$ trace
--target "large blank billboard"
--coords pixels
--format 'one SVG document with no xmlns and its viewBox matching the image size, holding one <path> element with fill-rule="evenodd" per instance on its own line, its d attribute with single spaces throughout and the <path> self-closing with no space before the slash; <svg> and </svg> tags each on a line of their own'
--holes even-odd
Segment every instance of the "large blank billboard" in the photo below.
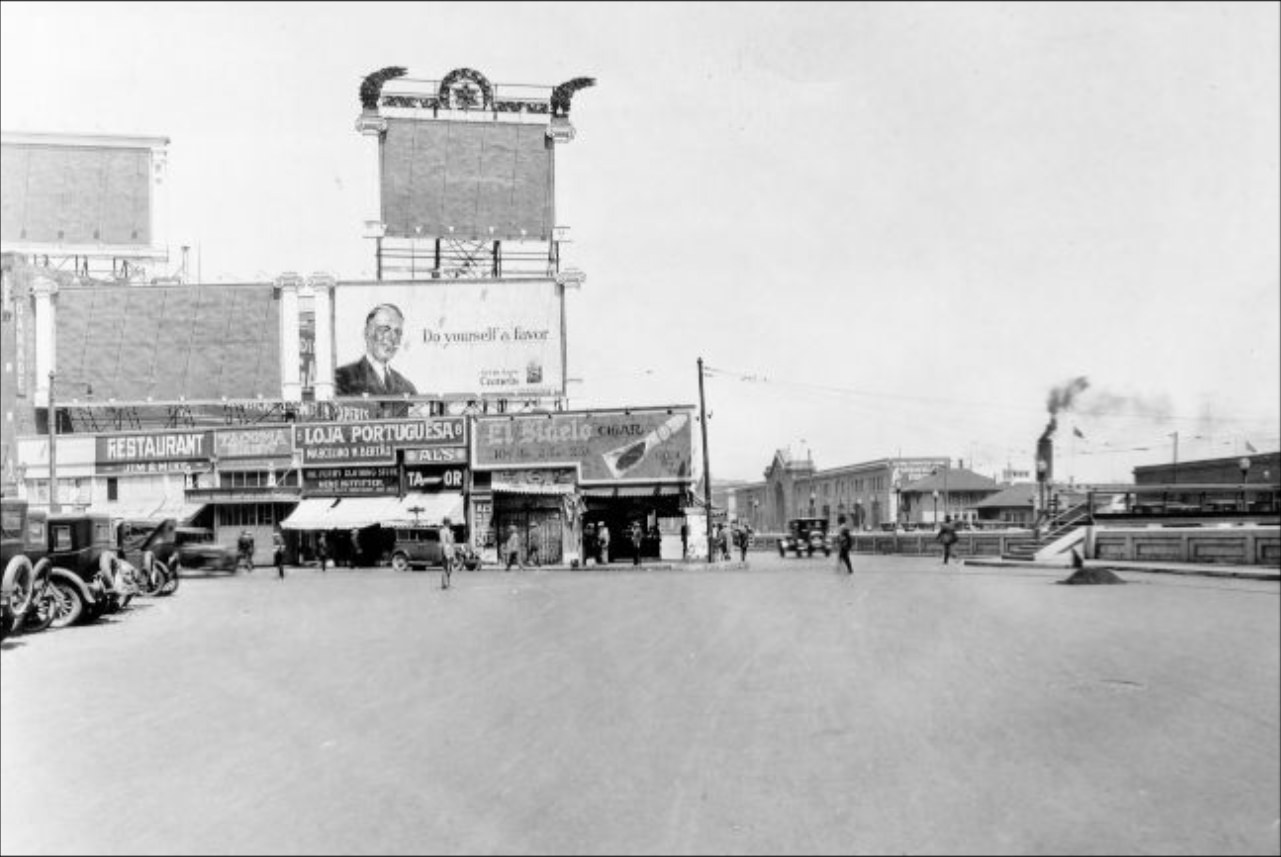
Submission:
<svg viewBox="0 0 1281 857">
<path fill-rule="evenodd" d="M 240 285 L 126 286 L 99 285 L 59 289 L 56 319 L 56 364 L 60 399 L 83 398 L 91 387 L 95 401 L 159 401 L 279 398 L 281 394 L 280 343 L 280 305 L 271 283 Z"/>
<path fill-rule="evenodd" d="M 335 380 L 369 374 L 359 366 L 366 353 L 366 320 L 373 308 L 389 303 L 401 310 L 403 321 L 399 344 L 388 366 L 410 383 L 413 396 L 461 395 L 498 398 L 550 396 L 563 394 L 561 302 L 564 294 L 553 280 L 455 280 L 411 283 L 340 283 L 333 299 Z M 357 396 L 363 391 L 337 383 L 336 396 Z M 363 389 L 371 395 L 385 395 L 374 388 Z"/>
<path fill-rule="evenodd" d="M 550 240 L 554 224 L 553 151 L 542 125 L 501 122 L 469 122 L 389 118 L 381 152 L 381 213 L 387 236 L 405 238 L 442 236 L 446 238 L 492 240 Z"/>
<path fill-rule="evenodd" d="M 78 246 L 116 245 L 149 247 L 152 240 L 151 211 L 152 152 L 149 148 L 4 142 L 0 162 L 0 235 L 6 243 L 62 244 L 71 252 Z"/>
</svg>

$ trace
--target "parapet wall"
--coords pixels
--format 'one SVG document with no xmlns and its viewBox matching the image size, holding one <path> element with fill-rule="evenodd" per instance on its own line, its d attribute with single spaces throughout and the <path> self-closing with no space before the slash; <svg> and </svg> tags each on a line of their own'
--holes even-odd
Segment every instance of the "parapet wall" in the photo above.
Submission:
<svg viewBox="0 0 1281 857">
<path fill-rule="evenodd" d="M 1281 566 L 1281 526 L 1241 526 L 1216 528 L 1202 527 L 1136 527 L 1132 528 L 1094 527 L 1086 539 L 1087 557 L 1092 559 L 1147 562 L 1167 561 L 1203 564 L 1223 563 L 1227 564 Z"/>
<path fill-rule="evenodd" d="M 1281 526 L 1189 527 L 1087 527 L 1085 558 L 1102 560 L 1281 566 Z M 854 534 L 854 553 L 870 554 L 941 555 L 942 549 L 933 531 L 888 533 L 884 532 Z M 960 532 L 952 554 L 958 557 L 999 557 L 1021 547 L 1030 547 L 1034 543 L 1031 531 L 1012 531 Z"/>
</svg>

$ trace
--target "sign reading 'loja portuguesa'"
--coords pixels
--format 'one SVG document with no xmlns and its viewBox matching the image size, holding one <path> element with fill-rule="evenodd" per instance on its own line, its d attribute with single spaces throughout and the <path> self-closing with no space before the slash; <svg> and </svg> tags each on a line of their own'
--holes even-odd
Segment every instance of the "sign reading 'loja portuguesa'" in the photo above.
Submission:
<svg viewBox="0 0 1281 857">
<path fill-rule="evenodd" d="M 444 417 L 430 419 L 367 421 L 303 424 L 294 427 L 295 447 L 302 452 L 303 466 L 363 464 L 395 464 L 397 449 L 442 446 L 464 446 L 466 442 L 466 420 L 462 417 Z"/>
</svg>

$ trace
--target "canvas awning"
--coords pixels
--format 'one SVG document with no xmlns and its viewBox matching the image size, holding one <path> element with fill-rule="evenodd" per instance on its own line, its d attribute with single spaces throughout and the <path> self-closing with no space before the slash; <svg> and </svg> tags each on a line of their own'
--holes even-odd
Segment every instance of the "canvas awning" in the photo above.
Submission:
<svg viewBox="0 0 1281 857">
<path fill-rule="evenodd" d="M 455 523 L 463 522 L 463 495 L 455 492 L 429 494 L 412 492 L 402 498 L 392 497 L 307 498 L 280 524 L 284 529 L 299 530 L 360 529 L 375 525 L 387 526 L 438 525 L 445 516 Z"/>
<path fill-rule="evenodd" d="M 325 521 L 329 510 L 339 502 L 339 498 L 329 497 L 322 498 L 305 498 L 301 500 L 296 508 L 280 524 L 283 529 L 292 530 L 321 530 L 329 528 Z"/>
<path fill-rule="evenodd" d="M 187 525 L 198 516 L 205 507 L 204 503 L 195 503 L 178 500 L 166 500 L 154 511 L 153 515 L 169 518 L 174 518 L 179 525 Z"/>
<path fill-rule="evenodd" d="M 640 485 L 633 484 L 612 486 L 590 486 L 580 489 L 581 496 L 594 498 L 676 496 L 684 494 L 685 486 L 681 484 L 656 483 Z"/>
<path fill-rule="evenodd" d="M 522 482 L 512 482 L 494 481 L 491 486 L 491 491 L 495 493 L 502 493 L 526 495 L 567 495 L 575 492 L 575 486 L 571 484 L 563 484 L 559 483 L 545 484 Z"/>
<path fill-rule="evenodd" d="M 464 520 L 464 504 L 463 495 L 457 492 L 425 493 L 410 492 L 400 499 L 390 498 L 395 504 L 387 510 L 383 526 L 439 525 L 445 517 L 449 518 L 452 524 L 461 524 Z"/>
</svg>

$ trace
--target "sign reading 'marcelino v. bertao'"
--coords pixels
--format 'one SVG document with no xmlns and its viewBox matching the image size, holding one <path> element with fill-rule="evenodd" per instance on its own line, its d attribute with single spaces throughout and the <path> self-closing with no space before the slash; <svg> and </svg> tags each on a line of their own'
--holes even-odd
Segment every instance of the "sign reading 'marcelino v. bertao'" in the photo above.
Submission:
<svg viewBox="0 0 1281 857">
<path fill-rule="evenodd" d="M 455 280 L 407 283 L 340 283 L 333 294 L 335 377 L 369 379 L 368 388 L 340 387 L 336 395 L 380 394 L 373 376 L 360 362 L 371 348 L 366 336 L 366 319 L 377 306 L 393 304 L 403 316 L 398 342 L 388 366 L 413 388 L 412 392 L 397 378 L 394 394 L 442 395 L 467 394 L 493 398 L 563 395 L 561 303 L 564 295 L 553 280 Z M 396 337 L 392 330 L 374 330 L 370 336 L 381 337 L 384 350 Z M 383 312 L 370 327 L 394 327 Z"/>
</svg>

